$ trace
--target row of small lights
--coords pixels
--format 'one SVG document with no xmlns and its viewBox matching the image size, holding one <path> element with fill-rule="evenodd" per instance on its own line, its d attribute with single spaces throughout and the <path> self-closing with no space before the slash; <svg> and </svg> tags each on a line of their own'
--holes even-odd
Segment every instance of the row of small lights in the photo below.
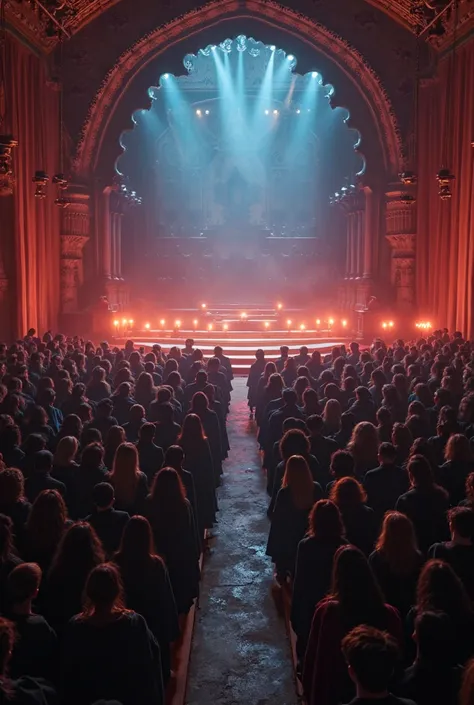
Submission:
<svg viewBox="0 0 474 705">
<path fill-rule="evenodd" d="M 211 111 L 208 109 L 204 110 L 200 109 L 196 109 L 196 117 L 201 118 L 204 116 L 209 116 Z M 268 116 L 268 115 L 272 114 L 277 117 L 281 112 L 277 109 L 269 110 L 271 109 L 265 109 L 264 114 Z M 298 115 L 302 113 L 302 109 L 298 108 L 294 111 Z M 306 112 L 310 113 L 312 109 L 308 108 Z"/>
<path fill-rule="evenodd" d="M 428 330 L 432 328 L 432 323 L 428 321 L 420 321 L 415 324 L 415 326 L 416 328 L 424 330 Z"/>
<path fill-rule="evenodd" d="M 116 319 L 112 322 L 116 331 L 122 324 L 122 327 L 132 328 L 135 323 L 133 319 L 127 319 L 125 318 L 121 320 Z M 178 319 L 174 321 L 174 328 L 178 329 L 182 327 L 182 321 Z M 285 323 L 289 331 L 293 326 L 293 321 L 289 318 Z M 326 321 L 329 327 L 334 326 L 335 322 L 334 318 L 330 318 Z M 306 330 L 307 326 L 304 322 L 296 326 L 301 330 Z M 344 329 L 348 326 L 348 321 L 345 319 L 341 319 L 341 324 Z M 325 322 L 318 318 L 315 321 L 316 326 L 318 327 Z M 159 321 L 161 328 L 165 328 L 166 322 L 165 318 Z M 268 330 L 271 324 L 268 320 L 263 323 L 264 328 Z M 192 323 L 195 330 L 200 322 L 195 318 Z M 149 330 L 151 329 L 151 324 L 147 321 L 144 325 L 144 329 Z M 222 323 L 222 330 L 227 331 L 229 327 L 227 323 Z M 240 315 L 241 320 L 245 320 L 247 317 L 247 313 L 243 312 Z M 207 330 L 211 331 L 215 328 L 211 322 L 207 326 Z"/>
</svg>

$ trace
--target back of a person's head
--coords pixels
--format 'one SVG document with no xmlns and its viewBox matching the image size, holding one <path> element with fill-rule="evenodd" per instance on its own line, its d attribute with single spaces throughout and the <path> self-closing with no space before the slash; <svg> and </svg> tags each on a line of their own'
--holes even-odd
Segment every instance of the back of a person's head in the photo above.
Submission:
<svg viewBox="0 0 474 705">
<path fill-rule="evenodd" d="M 86 580 L 84 593 L 85 601 L 83 616 L 90 616 L 94 611 L 99 612 L 103 610 L 109 609 L 114 606 L 118 608 L 123 608 L 124 600 L 124 592 L 121 577 L 118 568 L 112 563 L 103 563 L 92 568 Z"/>
<path fill-rule="evenodd" d="M 310 433 L 316 433 L 321 432 L 324 426 L 324 421 L 321 415 L 315 414 L 308 417 L 306 421 L 306 425 Z"/>
<path fill-rule="evenodd" d="M 104 509 L 109 507 L 114 504 L 115 495 L 113 486 L 109 483 L 103 482 L 95 485 L 92 492 L 92 501 L 95 506 L 100 509 Z"/>
<path fill-rule="evenodd" d="M 384 602 L 380 588 L 365 556 L 359 549 L 351 545 L 346 545 L 339 548 L 334 557 L 331 587 L 331 598 L 339 602 L 342 612 L 343 621 L 347 627 L 365 623 L 377 626 L 374 622 L 380 617 Z"/>
<path fill-rule="evenodd" d="M 411 456 L 408 463 L 408 473 L 413 487 L 423 489 L 427 489 L 433 487 L 434 483 L 434 480 L 430 463 L 425 457 L 419 454 Z"/>
<path fill-rule="evenodd" d="M 376 695 L 385 693 L 388 689 L 393 677 L 398 658 L 398 651 L 396 641 L 387 633 L 366 625 L 354 627 L 342 640 L 342 652 L 348 665 L 351 679 L 363 689 L 370 694 Z"/>
<path fill-rule="evenodd" d="M 138 433 L 140 441 L 150 442 L 153 440 L 156 429 L 155 425 L 153 423 L 145 422 L 140 428 Z"/>
<path fill-rule="evenodd" d="M 283 400 L 286 405 L 291 406 L 296 405 L 297 401 L 297 394 L 295 390 L 291 388 L 287 388 L 283 390 L 282 395 Z"/>
<path fill-rule="evenodd" d="M 419 557 L 415 531 L 412 521 L 406 515 L 396 511 L 387 511 L 384 517 L 382 526 L 376 547 L 378 551 L 382 553 L 390 568 L 393 573 L 399 575 L 411 573 Z"/>
<path fill-rule="evenodd" d="M 181 468 L 184 458 L 184 451 L 180 446 L 176 445 L 172 445 L 166 450 L 164 460 L 164 465 L 176 469 Z"/>
<path fill-rule="evenodd" d="M 82 453 L 81 462 L 81 467 L 85 467 L 91 469 L 99 468 L 102 466 L 104 457 L 104 448 L 100 443 L 94 442 L 87 445 L 84 449 Z"/>
<path fill-rule="evenodd" d="M 62 537 L 50 568 L 50 575 L 60 582 L 74 575 L 87 573 L 95 566 L 104 562 L 105 557 L 101 543 L 93 527 L 87 522 L 78 521 L 67 528 Z"/>
<path fill-rule="evenodd" d="M 417 615 L 425 611 L 438 611 L 446 613 L 458 624 L 463 621 L 472 619 L 472 607 L 465 589 L 460 579 L 449 564 L 439 560 L 430 560 L 425 563 L 418 579 L 416 601 Z"/>
<path fill-rule="evenodd" d="M 150 524 L 144 516 L 134 515 L 127 523 L 123 531 L 119 550 L 119 554 L 128 562 L 133 562 L 142 561 L 154 554 L 153 537 Z"/>
<path fill-rule="evenodd" d="M 429 664 L 444 669 L 453 665 L 457 665 L 453 661 L 452 656 L 455 652 L 456 633 L 452 620 L 444 613 L 436 611 L 425 611 L 418 614 L 415 620 L 414 638 L 417 645 L 418 658 L 421 658 L 425 665 Z"/>
<path fill-rule="evenodd" d="M 347 432 L 351 432 L 356 424 L 356 420 L 355 415 L 351 412 L 347 411 L 341 414 L 340 420 L 341 424 L 341 429 Z"/>
<path fill-rule="evenodd" d="M 469 440 L 464 434 L 454 434 L 449 437 L 445 450 L 445 459 L 450 461 L 463 462 L 472 462 L 473 456 Z"/>
<path fill-rule="evenodd" d="M 37 473 L 46 473 L 51 471 L 53 466 L 53 456 L 51 452 L 47 450 L 41 450 L 36 453 L 34 457 L 34 471 Z"/>
<path fill-rule="evenodd" d="M 172 514 L 182 510 L 186 502 L 186 495 L 182 481 L 177 472 L 174 468 L 165 466 L 155 475 L 150 492 L 152 504 L 159 509 L 160 515 L 169 517 Z"/>
<path fill-rule="evenodd" d="M 382 406 L 377 410 L 376 417 L 379 425 L 389 425 L 392 421 L 392 416 L 390 410 L 387 408 Z"/>
<path fill-rule="evenodd" d="M 206 395 L 202 392 L 196 392 L 193 396 L 191 405 L 193 413 L 201 413 L 207 409 L 208 409 L 208 399 Z"/>
<path fill-rule="evenodd" d="M 194 444 L 200 442 L 204 436 L 202 424 L 200 418 L 196 414 L 190 413 L 185 417 L 182 428 L 182 432 L 180 437 L 180 441 Z"/>
<path fill-rule="evenodd" d="M 295 428 L 292 428 L 284 433 L 279 446 L 281 455 L 283 459 L 287 459 L 293 455 L 308 455 L 310 446 L 308 439 L 303 430 Z"/>
<path fill-rule="evenodd" d="M 4 514 L 0 514 L 0 560 L 6 559 L 12 548 L 13 534 L 12 521 L 10 517 Z"/>
<path fill-rule="evenodd" d="M 22 563 L 14 568 L 8 576 L 8 594 L 13 603 L 22 603 L 26 600 L 33 599 L 37 596 L 41 582 L 42 576 L 41 568 L 35 563 Z"/>
<path fill-rule="evenodd" d="M 310 534 L 319 540 L 326 542 L 331 542 L 340 540 L 344 535 L 344 527 L 341 515 L 338 507 L 330 500 L 323 499 L 315 503 L 311 511 L 309 519 Z"/>
<path fill-rule="evenodd" d="M 22 499 L 24 491 L 24 480 L 22 472 L 16 468 L 5 468 L 0 470 L 0 495 L 2 503 L 7 506 L 16 502 Z"/>
<path fill-rule="evenodd" d="M 455 532 L 458 536 L 464 539 L 471 539 L 474 535 L 474 510 L 468 507 L 461 506 L 452 508 L 448 513 L 448 520 L 450 525 L 451 531 Z"/>
<path fill-rule="evenodd" d="M 357 399 L 362 402 L 372 401 L 371 400 L 371 395 L 369 389 L 366 387 L 360 386 L 355 389 Z"/>
<path fill-rule="evenodd" d="M 354 476 L 355 467 L 354 458 L 350 452 L 342 450 L 338 450 L 332 455 L 330 464 L 331 474 L 337 478 L 349 477 Z"/>
<path fill-rule="evenodd" d="M 380 460 L 384 463 L 391 464 L 395 462 L 397 455 L 397 451 L 395 447 L 392 443 L 384 442 L 379 445 L 379 456 Z"/>
<path fill-rule="evenodd" d="M 365 503 L 366 499 L 366 494 L 362 486 L 355 477 L 343 477 L 335 482 L 331 489 L 330 495 L 330 499 L 337 504 L 342 511 L 355 508 Z"/>
</svg>

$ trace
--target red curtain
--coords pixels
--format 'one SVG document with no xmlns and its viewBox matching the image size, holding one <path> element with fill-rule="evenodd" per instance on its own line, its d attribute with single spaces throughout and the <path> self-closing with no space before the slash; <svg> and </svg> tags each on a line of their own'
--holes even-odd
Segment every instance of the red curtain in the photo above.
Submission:
<svg viewBox="0 0 474 705">
<path fill-rule="evenodd" d="M 437 80 L 423 86 L 420 92 L 419 115 L 419 168 L 417 255 L 417 298 L 420 314 L 433 318 L 434 324 L 460 330 L 470 337 L 474 336 L 474 151 L 472 144 L 474 139 L 474 41 L 458 49 L 454 60 L 452 53 L 440 62 Z M 456 178 L 452 185 L 453 198 L 445 202 L 439 199 L 436 175 L 441 167 L 450 168 Z"/>
<path fill-rule="evenodd" d="M 10 241 L 5 244 L 8 249 L 5 259 L 11 264 L 7 273 L 10 283 L 10 304 L 14 309 L 14 333 L 23 335 L 30 326 L 42 331 L 56 326 L 60 307 L 60 250 L 59 209 L 54 206 L 55 187 L 49 182 L 47 199 L 35 199 L 32 178 L 36 170 L 45 170 L 50 178 L 59 170 L 58 111 L 58 93 L 48 80 L 46 61 L 35 55 L 11 36 L 7 39 L 7 69 L 9 77 L 6 93 L 6 124 L 2 131 L 10 131 L 20 144 L 14 151 L 14 166 L 16 181 L 13 198 L 14 202 Z"/>
</svg>

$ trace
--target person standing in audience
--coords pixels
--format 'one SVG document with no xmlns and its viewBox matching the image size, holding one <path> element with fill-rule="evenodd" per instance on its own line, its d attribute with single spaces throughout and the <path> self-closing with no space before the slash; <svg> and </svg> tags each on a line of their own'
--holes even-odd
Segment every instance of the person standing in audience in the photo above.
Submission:
<svg viewBox="0 0 474 705">
<path fill-rule="evenodd" d="M 136 443 L 139 459 L 139 465 L 140 469 L 147 477 L 149 485 L 151 483 L 155 475 L 161 468 L 163 464 L 164 454 L 163 449 L 154 443 L 155 430 L 155 425 L 151 423 L 145 422 L 140 428 L 138 442 Z"/>
<path fill-rule="evenodd" d="M 127 607 L 142 615 L 145 619 L 150 630 L 160 645 L 161 663 L 164 684 L 168 683 L 171 667 L 171 657 L 170 646 L 179 636 L 178 614 L 171 584 L 165 563 L 155 552 L 150 524 L 143 516 L 133 516 L 127 524 L 123 532 L 119 549 L 112 560 L 119 567 L 124 589 Z"/>
<path fill-rule="evenodd" d="M 300 455 L 294 455 L 287 460 L 281 488 L 278 492 L 272 517 L 266 552 L 271 558 L 275 566 L 275 573 L 277 582 L 282 583 L 286 581 L 287 575 L 294 576 L 297 549 L 307 530 L 309 513 L 315 502 L 322 498 L 323 494 L 321 486 L 314 481 L 306 459 Z"/>
<path fill-rule="evenodd" d="M 309 534 L 298 543 L 291 609 L 291 624 L 297 636 L 297 654 L 301 670 L 315 608 L 326 595 L 330 587 L 334 555 L 339 548 L 348 543 L 344 535 L 344 527 L 341 515 L 336 505 L 329 500 L 319 500 L 314 504 L 309 517 Z"/>
<path fill-rule="evenodd" d="M 366 494 L 361 484 L 353 477 L 346 477 L 339 480 L 332 486 L 329 498 L 339 507 L 345 528 L 345 534 L 348 541 L 359 548 L 368 557 L 373 549 L 377 534 L 377 520 L 374 512 L 366 503 Z"/>
<path fill-rule="evenodd" d="M 394 509 L 399 497 L 403 494 L 408 491 L 409 485 L 408 475 L 406 471 L 396 465 L 397 455 L 396 448 L 390 443 L 381 443 L 378 450 L 379 467 L 369 471 L 365 476 L 363 483 L 367 496 L 367 503 L 374 511 L 379 525 L 381 524 L 384 516 L 387 511 Z"/>
<path fill-rule="evenodd" d="M 386 631 L 393 636 L 400 647 L 403 643 L 402 625 L 398 613 L 392 606 L 385 604 L 384 597 L 364 555 L 360 550 L 352 546 L 342 546 L 335 554 L 331 589 L 327 599 L 320 602 L 316 609 L 313 619 L 306 652 L 302 679 L 305 695 L 309 705 L 316 705 L 323 703 L 330 705 L 350 700 L 355 691 L 346 673 L 341 647 L 343 638 L 354 628 L 363 625 Z"/>
<path fill-rule="evenodd" d="M 64 501 L 60 493 L 55 490 L 44 490 L 37 497 L 30 512 L 22 539 L 19 543 L 21 554 L 26 560 L 39 564 L 41 570 L 46 573 L 49 569 L 59 544 L 65 532 L 72 522 L 68 518 L 68 512 Z"/>
<path fill-rule="evenodd" d="M 262 349 L 258 349 L 255 354 L 256 361 L 251 365 L 248 376 L 246 385 L 248 389 L 248 393 L 247 395 L 250 419 L 253 419 L 258 400 L 258 388 L 260 379 L 264 371 L 266 362 L 265 359 L 265 354 Z"/>
<path fill-rule="evenodd" d="M 144 505 L 148 492 L 148 483 L 146 475 L 140 471 L 138 463 L 138 452 L 136 446 L 130 443 L 123 443 L 117 448 L 112 469 L 108 475 L 107 480 L 114 488 L 115 494 L 115 503 L 117 508 L 127 512 L 131 515 L 138 513 L 143 512 Z"/>
<path fill-rule="evenodd" d="M 401 616 L 405 617 L 415 602 L 416 588 L 418 580 L 424 561 L 423 557 L 417 546 L 414 528 L 410 519 L 402 513 L 390 511 L 385 514 L 380 535 L 377 542 L 375 550 L 369 555 L 369 564 L 373 571 L 385 596 L 387 602 L 398 610 Z"/>
<path fill-rule="evenodd" d="M 64 698 L 68 705 L 92 705 L 99 699 L 116 700 L 123 705 L 163 705 L 165 701 L 160 660 L 160 648 L 142 616 L 125 608 L 123 587 L 117 567 L 109 563 L 98 566 L 89 573 L 85 587 L 85 597 L 83 609 L 70 621 L 65 632 L 62 653 L 61 681 Z"/>
<path fill-rule="evenodd" d="M 85 519 L 93 528 L 102 544 L 104 550 L 109 559 L 117 551 L 121 541 L 123 532 L 130 518 L 128 512 L 117 510 L 114 507 L 115 500 L 114 489 L 112 485 L 106 482 L 100 482 L 93 488 L 91 499 L 93 506 L 93 511 Z"/>
<path fill-rule="evenodd" d="M 178 614 L 187 614 L 199 592 L 200 569 L 199 564 L 200 542 L 195 532 L 195 527 L 191 506 L 186 497 L 184 488 L 177 472 L 171 468 L 163 468 L 155 477 L 145 508 L 145 514 L 152 528 L 156 551 L 164 559 L 168 569 Z"/>
</svg>

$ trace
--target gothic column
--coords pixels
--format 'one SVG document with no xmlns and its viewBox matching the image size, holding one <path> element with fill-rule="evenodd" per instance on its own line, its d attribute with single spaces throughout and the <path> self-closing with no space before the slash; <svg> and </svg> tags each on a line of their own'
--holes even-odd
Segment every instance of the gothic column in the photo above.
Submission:
<svg viewBox="0 0 474 705">
<path fill-rule="evenodd" d="M 387 198 L 386 209 L 386 238 L 391 248 L 391 283 L 395 290 L 396 304 L 401 310 L 411 308 L 415 305 L 415 256 L 416 234 L 416 198 L 403 184 L 397 184 L 386 193 Z"/>
<path fill-rule="evenodd" d="M 77 313 L 79 309 L 79 293 L 83 280 L 83 249 L 90 237 L 90 196 L 82 187 L 71 185 L 68 190 L 69 206 L 62 211 L 61 228 L 61 291 L 62 313 L 66 314 Z"/>
</svg>

